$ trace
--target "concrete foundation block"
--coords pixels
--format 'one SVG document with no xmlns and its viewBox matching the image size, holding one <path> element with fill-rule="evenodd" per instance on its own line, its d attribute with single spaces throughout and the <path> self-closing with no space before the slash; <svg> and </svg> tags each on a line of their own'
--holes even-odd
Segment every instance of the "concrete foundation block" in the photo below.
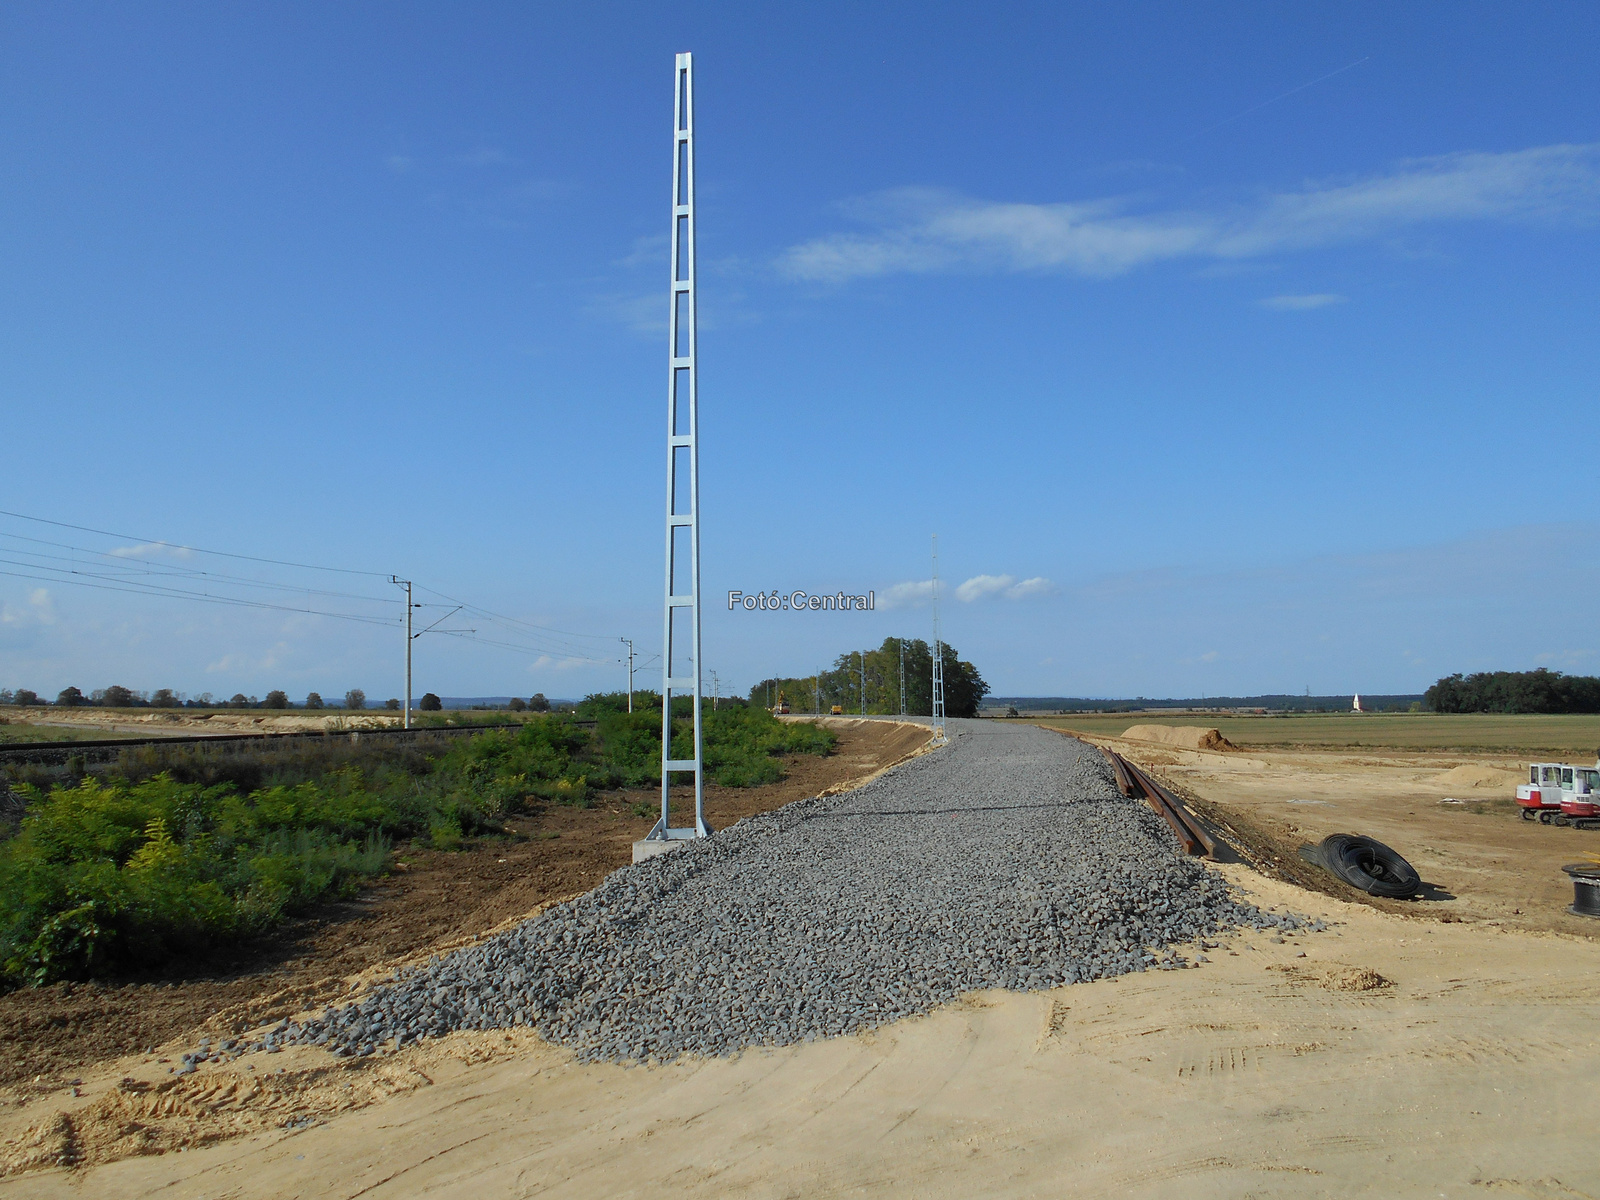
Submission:
<svg viewBox="0 0 1600 1200">
<path fill-rule="evenodd" d="M 663 840 L 640 839 L 633 842 L 632 847 L 632 863 L 638 863 L 654 856 L 674 850 L 685 844 L 681 839 Z"/>
</svg>

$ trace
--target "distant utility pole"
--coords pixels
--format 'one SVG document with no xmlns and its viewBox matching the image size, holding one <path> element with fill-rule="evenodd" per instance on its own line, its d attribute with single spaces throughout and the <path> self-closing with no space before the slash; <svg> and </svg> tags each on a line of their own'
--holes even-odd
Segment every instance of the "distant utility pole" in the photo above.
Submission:
<svg viewBox="0 0 1600 1200">
<path fill-rule="evenodd" d="M 897 638 L 899 654 L 899 703 L 900 715 L 906 715 L 905 690 L 904 638 Z"/>
<path fill-rule="evenodd" d="M 391 583 L 404 587 L 406 594 L 406 651 L 405 674 L 405 694 L 403 728 L 409 730 L 412 726 L 412 644 L 415 639 L 412 629 L 413 610 L 417 607 L 412 600 L 412 581 L 406 580 L 402 581 L 392 574 Z"/>
<path fill-rule="evenodd" d="M 860 663 L 861 716 L 867 715 L 866 698 L 865 657 L 865 652 L 858 652 Z"/>
<path fill-rule="evenodd" d="M 720 682 L 716 671 L 713 669 L 710 673 L 713 683 L 713 711 L 717 711 L 720 692 Z"/>
<path fill-rule="evenodd" d="M 634 651 L 632 639 L 623 637 L 618 639 L 627 645 L 628 652 L 627 656 L 628 678 L 628 688 L 627 711 L 630 715 L 633 711 L 634 671 Z"/>
<path fill-rule="evenodd" d="M 820 677 L 820 673 L 814 676 L 815 712 L 821 716 Z"/>
<path fill-rule="evenodd" d="M 932 600 L 934 637 L 932 651 L 932 720 L 935 733 L 934 743 L 942 745 L 946 742 L 945 721 L 945 699 L 942 666 L 942 646 L 939 629 L 938 602 L 937 534 L 932 536 Z"/>
</svg>

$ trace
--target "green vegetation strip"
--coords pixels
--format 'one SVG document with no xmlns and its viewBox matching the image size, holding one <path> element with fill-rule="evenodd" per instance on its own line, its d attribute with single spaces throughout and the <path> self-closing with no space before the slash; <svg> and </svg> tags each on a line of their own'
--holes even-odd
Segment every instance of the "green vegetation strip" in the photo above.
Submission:
<svg viewBox="0 0 1600 1200">
<path fill-rule="evenodd" d="M 350 895 L 367 879 L 388 869 L 392 842 L 409 837 L 448 850 L 477 834 L 503 834 L 507 815 L 550 803 L 588 807 L 597 791 L 657 784 L 661 750 L 661 708 L 626 713 L 613 697 L 595 697 L 574 716 L 550 716 L 432 746 L 335 743 L 298 745 L 254 754 L 201 745 L 137 747 L 99 774 L 56 784 L 15 778 L 10 788 L 26 807 L 14 835 L 0 845 L 0 984 L 11 986 L 122 974 L 261 933 L 318 901 Z M 710 781 L 735 788 L 775 782 L 784 776 L 780 754 L 831 752 L 836 735 L 812 724 L 780 722 L 763 710 L 741 707 L 704 713 L 705 757 Z M 689 719 L 674 712 L 674 756 L 688 756 Z"/>
</svg>

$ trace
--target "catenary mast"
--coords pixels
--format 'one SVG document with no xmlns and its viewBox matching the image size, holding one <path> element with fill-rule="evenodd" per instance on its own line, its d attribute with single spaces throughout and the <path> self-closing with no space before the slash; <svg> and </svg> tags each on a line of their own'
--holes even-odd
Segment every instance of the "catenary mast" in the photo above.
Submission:
<svg viewBox="0 0 1600 1200">
<path fill-rule="evenodd" d="M 695 189 L 692 54 L 677 55 L 674 91 L 673 182 L 667 426 L 666 567 L 664 610 L 661 817 L 647 838 L 663 840 L 709 836 L 712 831 L 704 818 L 701 647 L 698 409 Z M 673 758 L 672 701 L 675 694 L 692 700 L 692 740 L 691 757 Z M 671 781 L 674 774 L 693 775 L 694 825 L 675 829 L 671 823 Z"/>
</svg>

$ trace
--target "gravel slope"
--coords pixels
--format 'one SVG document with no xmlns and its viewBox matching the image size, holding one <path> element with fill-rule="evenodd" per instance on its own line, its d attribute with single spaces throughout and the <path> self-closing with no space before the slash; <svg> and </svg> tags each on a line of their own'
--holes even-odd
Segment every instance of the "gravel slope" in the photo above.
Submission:
<svg viewBox="0 0 1600 1200">
<path fill-rule="evenodd" d="M 309 1042 L 354 1055 L 458 1029 L 535 1024 L 548 1039 L 573 1047 L 582 1059 L 665 1060 L 848 1033 L 930 1010 L 973 988 L 1032 989 L 1183 963 L 1169 947 L 1237 926 L 1305 928 L 1302 918 L 1265 913 L 1233 899 L 1219 876 L 1180 854 L 1166 826 L 1147 807 L 1119 796 L 1101 754 L 1086 745 L 1038 728 L 953 721 L 951 746 L 908 762 L 862 789 L 842 796 L 801 801 L 609 876 L 597 889 L 504 933 L 411 970 L 354 1004 L 305 1023 L 281 1025 L 248 1048 Z"/>
</svg>

